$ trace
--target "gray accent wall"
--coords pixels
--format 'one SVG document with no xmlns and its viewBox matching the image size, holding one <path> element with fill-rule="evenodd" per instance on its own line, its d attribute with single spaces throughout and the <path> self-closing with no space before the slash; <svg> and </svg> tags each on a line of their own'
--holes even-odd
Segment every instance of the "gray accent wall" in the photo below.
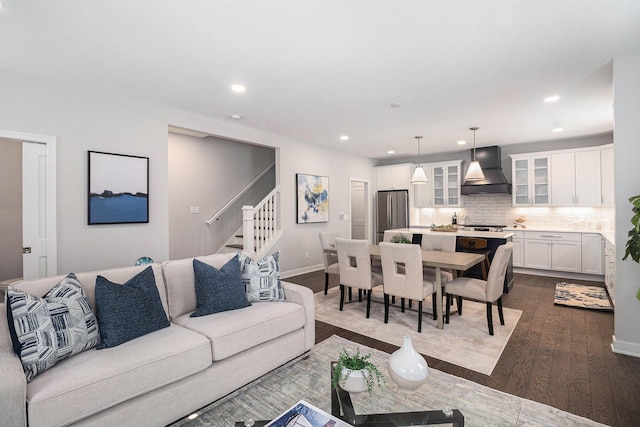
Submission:
<svg viewBox="0 0 640 427">
<path fill-rule="evenodd" d="M 207 220 L 228 202 L 275 160 L 275 149 L 211 136 L 203 138 L 170 133 L 168 139 L 169 147 L 169 255 L 171 259 L 176 259 L 216 253 L 223 245 L 242 225 L 242 215 L 241 206 L 246 205 L 257 205 L 275 186 L 275 167 L 264 176 L 216 221 L 210 225 L 205 224 Z M 191 213 L 191 207 L 199 209 L 199 213 Z"/>
<path fill-rule="evenodd" d="M 0 260 L 0 281 L 15 278 L 22 277 L 22 165 L 22 141 L 0 138 Z"/>
</svg>

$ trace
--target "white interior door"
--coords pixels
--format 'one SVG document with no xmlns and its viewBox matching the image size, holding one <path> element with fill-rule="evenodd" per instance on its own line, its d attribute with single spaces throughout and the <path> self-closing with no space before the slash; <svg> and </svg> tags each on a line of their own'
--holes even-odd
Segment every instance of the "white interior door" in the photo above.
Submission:
<svg viewBox="0 0 640 427">
<path fill-rule="evenodd" d="M 23 279 L 32 279 L 42 277 L 46 277 L 48 272 L 47 263 L 47 155 L 46 144 L 29 142 L 23 142 L 23 166 L 22 170 L 23 192 L 22 212 L 23 220 Z"/>
<path fill-rule="evenodd" d="M 350 195 L 351 203 L 350 209 L 351 227 L 351 239 L 367 239 L 367 183 L 360 181 L 351 181 L 351 191 Z"/>
</svg>

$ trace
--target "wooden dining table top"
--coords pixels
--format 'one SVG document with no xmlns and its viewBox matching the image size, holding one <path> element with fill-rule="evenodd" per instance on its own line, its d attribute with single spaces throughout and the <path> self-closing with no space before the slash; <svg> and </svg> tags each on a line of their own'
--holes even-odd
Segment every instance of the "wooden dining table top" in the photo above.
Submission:
<svg viewBox="0 0 640 427">
<path fill-rule="evenodd" d="M 423 265 L 430 267 L 458 270 L 467 270 L 480 262 L 484 259 L 484 255 L 475 253 L 463 252 L 456 252 L 421 250 Z M 380 245 L 369 245 L 369 251 L 372 258 L 380 258 Z M 334 247 L 329 248 L 325 248 L 323 252 L 336 254 L 338 250 Z"/>
</svg>

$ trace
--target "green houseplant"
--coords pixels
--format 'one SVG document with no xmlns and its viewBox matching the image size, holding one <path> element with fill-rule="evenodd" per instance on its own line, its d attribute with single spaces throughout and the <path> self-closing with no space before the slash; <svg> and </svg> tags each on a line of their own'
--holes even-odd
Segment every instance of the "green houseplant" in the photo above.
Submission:
<svg viewBox="0 0 640 427">
<path fill-rule="evenodd" d="M 409 244 L 413 243 L 411 241 L 406 235 L 402 234 L 397 234 L 391 237 L 391 243 L 400 243 Z"/>
<path fill-rule="evenodd" d="M 336 387 L 339 385 L 344 389 L 348 391 L 357 391 L 355 390 L 348 390 L 347 383 L 349 376 L 353 373 L 364 378 L 365 386 L 364 390 L 371 394 L 376 385 L 382 389 L 384 385 L 384 380 L 378 366 L 370 362 L 371 354 L 361 354 L 358 347 L 354 353 L 350 354 L 347 350 L 343 348 L 335 365 L 332 377 L 332 386 Z"/>
<path fill-rule="evenodd" d="M 631 219 L 633 227 L 628 233 L 629 239 L 626 244 L 625 253 L 623 260 L 626 260 L 629 255 L 635 262 L 640 263 L 640 195 L 629 197 L 629 201 L 633 206 L 632 210 L 634 214 Z M 636 294 L 636 298 L 640 301 L 640 288 Z"/>
</svg>

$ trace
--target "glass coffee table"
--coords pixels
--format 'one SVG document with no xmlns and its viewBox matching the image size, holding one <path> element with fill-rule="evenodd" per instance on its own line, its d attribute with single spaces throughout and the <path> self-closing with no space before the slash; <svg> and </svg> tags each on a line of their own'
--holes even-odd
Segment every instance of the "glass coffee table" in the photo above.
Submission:
<svg viewBox="0 0 640 427">
<path fill-rule="evenodd" d="M 350 393 L 343 390 L 339 387 L 331 387 L 331 414 L 352 425 L 357 426 L 388 427 L 397 426 L 449 425 L 456 427 L 464 427 L 464 415 L 457 409 L 405 412 L 369 413 L 357 413 L 361 410 L 351 397 Z M 335 362 L 331 362 L 331 375 L 333 372 Z M 401 399 L 402 395 L 397 396 Z"/>
</svg>

